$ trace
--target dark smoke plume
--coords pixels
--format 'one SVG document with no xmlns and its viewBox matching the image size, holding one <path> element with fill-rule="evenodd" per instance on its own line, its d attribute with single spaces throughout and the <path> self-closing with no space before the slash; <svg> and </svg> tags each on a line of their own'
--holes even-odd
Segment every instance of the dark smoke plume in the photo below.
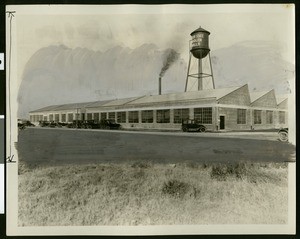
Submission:
<svg viewBox="0 0 300 239">
<path fill-rule="evenodd" d="M 159 75 L 161 77 L 163 77 L 165 73 L 173 63 L 177 61 L 179 58 L 180 54 L 178 53 L 173 49 L 167 49 L 164 54 L 165 57 L 163 58 L 165 59 L 163 65 L 163 66 Z"/>
</svg>

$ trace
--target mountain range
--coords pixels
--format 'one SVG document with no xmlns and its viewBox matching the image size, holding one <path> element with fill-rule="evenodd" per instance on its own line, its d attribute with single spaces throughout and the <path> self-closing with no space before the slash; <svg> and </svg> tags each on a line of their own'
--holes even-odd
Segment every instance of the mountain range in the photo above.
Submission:
<svg viewBox="0 0 300 239">
<path fill-rule="evenodd" d="M 30 58 L 25 67 L 18 95 L 18 102 L 19 106 L 18 117 L 22 118 L 27 117 L 29 111 L 50 105 L 113 99 L 120 98 L 153 94 L 158 94 L 158 79 L 161 71 L 166 61 L 167 53 L 175 50 L 169 49 L 160 49 L 154 44 L 145 44 L 137 48 L 133 49 L 118 46 L 103 52 L 80 48 L 71 49 L 63 45 L 41 48 Z M 285 93 L 289 91 L 287 80 L 294 77 L 294 65 L 283 59 L 276 44 L 256 41 L 258 42 L 246 42 L 238 43 L 229 47 L 216 50 L 211 52 L 211 58 L 216 88 L 228 87 L 249 84 L 250 90 L 257 91 L 275 89 L 277 93 Z M 162 93 L 177 92 L 183 92 L 185 84 L 187 71 L 187 63 L 181 56 L 176 54 L 176 59 L 165 72 L 162 81 Z"/>
</svg>

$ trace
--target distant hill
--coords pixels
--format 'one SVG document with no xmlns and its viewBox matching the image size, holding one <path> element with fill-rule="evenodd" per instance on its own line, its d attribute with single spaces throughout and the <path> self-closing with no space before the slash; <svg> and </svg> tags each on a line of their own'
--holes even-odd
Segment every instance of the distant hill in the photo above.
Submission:
<svg viewBox="0 0 300 239">
<path fill-rule="evenodd" d="M 153 44 L 145 44 L 135 49 L 126 48 L 118 46 L 103 52 L 80 48 L 71 49 L 65 46 L 50 46 L 39 50 L 30 58 L 25 67 L 21 84 L 18 95 L 19 108 L 18 117 L 28 117 L 28 112 L 48 105 L 111 99 L 150 94 L 157 94 L 158 88 L 158 78 L 166 58 L 166 52 L 171 49 L 162 50 Z M 287 87 L 285 83 L 288 78 L 292 77 L 294 66 L 284 61 L 279 54 L 274 45 L 261 42 L 249 42 L 234 45 L 230 47 L 217 50 L 212 52 L 212 61 L 215 78 L 216 87 L 224 87 L 240 85 L 249 83 L 251 89 L 261 90 L 274 88 L 282 93 L 286 93 Z M 162 81 L 162 93 L 183 92 L 186 76 L 187 64 L 180 56 L 166 72 Z"/>
<path fill-rule="evenodd" d="M 252 41 L 248 42 L 242 42 L 231 46 L 227 48 L 223 48 L 212 52 L 212 57 L 213 71 L 215 78 L 216 87 L 225 87 L 229 85 L 242 85 L 248 83 L 250 91 L 257 91 L 275 89 L 276 93 L 288 93 L 289 89 L 286 81 L 294 77 L 294 65 L 283 60 L 281 55 L 279 46 L 274 42 Z"/>
</svg>

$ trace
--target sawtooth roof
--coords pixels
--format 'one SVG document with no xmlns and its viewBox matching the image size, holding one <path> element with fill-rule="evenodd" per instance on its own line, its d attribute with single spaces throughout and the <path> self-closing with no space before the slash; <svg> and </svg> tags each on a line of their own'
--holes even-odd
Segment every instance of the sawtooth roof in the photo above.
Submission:
<svg viewBox="0 0 300 239">
<path fill-rule="evenodd" d="M 155 95 L 145 96 L 132 101 L 127 104 L 140 104 L 153 103 L 166 102 L 179 101 L 203 99 L 213 98 L 218 99 L 232 92 L 241 87 L 233 87 L 231 88 L 213 89 L 197 91 L 186 92 L 178 93 L 174 93 L 159 95 Z"/>
<path fill-rule="evenodd" d="M 271 91 L 261 91 L 259 92 L 250 92 L 250 98 L 252 104 L 254 102 L 263 96 L 270 92 Z"/>
<path fill-rule="evenodd" d="M 287 94 L 284 94 L 280 95 L 276 95 L 276 100 L 278 105 L 279 104 L 286 100 L 286 98 L 287 100 L 289 96 Z"/>
<path fill-rule="evenodd" d="M 232 88 L 211 89 L 196 91 L 185 92 L 164 94 L 162 95 L 150 95 L 135 97 L 120 99 L 100 101 L 89 102 L 81 103 L 75 103 L 59 105 L 55 105 L 49 106 L 32 111 L 29 113 L 48 111 L 56 111 L 72 109 L 81 108 L 93 108 L 102 107 L 119 106 L 134 105 L 164 102 L 181 101 L 197 100 L 206 99 L 212 99 L 212 98 L 217 100 L 242 87 L 230 87 Z"/>
<path fill-rule="evenodd" d="M 80 108 L 84 108 L 91 104 L 96 103 L 94 102 L 87 102 L 83 103 L 74 103 L 58 105 L 54 105 L 41 108 L 30 112 L 31 113 L 37 112 L 50 111 L 56 111 L 72 109 Z"/>
</svg>

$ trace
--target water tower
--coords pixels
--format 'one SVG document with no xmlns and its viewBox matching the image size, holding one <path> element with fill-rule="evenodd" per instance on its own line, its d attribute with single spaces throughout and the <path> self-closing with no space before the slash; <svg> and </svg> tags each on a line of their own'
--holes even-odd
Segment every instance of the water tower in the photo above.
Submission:
<svg viewBox="0 0 300 239">
<path fill-rule="evenodd" d="M 211 77 L 212 81 L 212 85 L 213 89 L 215 88 L 211 62 L 209 44 L 209 38 L 210 32 L 200 27 L 199 28 L 195 30 L 190 34 L 192 38 L 189 43 L 189 60 L 187 74 L 185 89 L 186 93 L 187 89 L 189 78 L 197 78 L 198 80 L 198 91 L 203 90 L 203 79 L 207 77 Z M 203 72 L 202 66 L 203 60 L 208 57 L 209 63 L 209 69 L 207 73 Z M 197 61 L 197 69 L 196 73 L 191 72 L 191 65 L 192 55 Z"/>
</svg>

